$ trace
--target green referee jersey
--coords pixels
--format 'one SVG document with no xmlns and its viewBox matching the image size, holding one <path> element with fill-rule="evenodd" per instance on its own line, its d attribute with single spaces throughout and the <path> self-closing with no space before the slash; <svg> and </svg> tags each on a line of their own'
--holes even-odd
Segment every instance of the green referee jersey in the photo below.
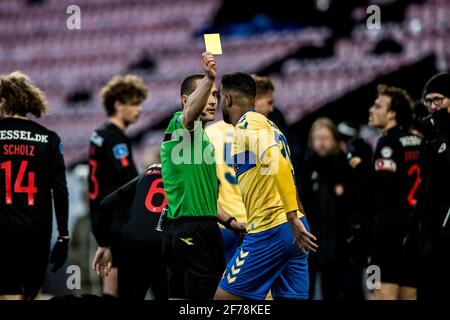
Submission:
<svg viewBox="0 0 450 320">
<path fill-rule="evenodd" d="M 176 219 L 182 217 L 217 216 L 218 183 L 216 175 L 216 166 L 214 156 L 214 148 L 203 128 L 199 121 L 193 130 L 189 131 L 185 129 L 182 123 L 182 111 L 175 113 L 168 126 L 165 132 L 164 141 L 161 148 L 162 176 L 169 208 L 168 213 L 168 219 Z"/>
</svg>

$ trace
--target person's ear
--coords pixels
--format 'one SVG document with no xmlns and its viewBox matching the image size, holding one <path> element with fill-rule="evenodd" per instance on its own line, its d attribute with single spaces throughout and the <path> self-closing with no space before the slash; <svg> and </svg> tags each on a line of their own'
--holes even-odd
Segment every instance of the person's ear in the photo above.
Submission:
<svg viewBox="0 0 450 320">
<path fill-rule="evenodd" d="M 225 94 L 225 98 L 226 106 L 229 108 L 231 108 L 233 102 L 232 99 L 231 95 L 227 94 Z"/>
<path fill-rule="evenodd" d="M 183 95 L 179 98 L 181 99 L 181 103 L 183 110 L 187 102 L 188 98 L 188 97 L 187 95 Z"/>
<path fill-rule="evenodd" d="M 388 113 L 388 119 L 391 120 L 396 120 L 396 112 L 391 110 L 389 110 Z"/>
<path fill-rule="evenodd" d="M 447 98 L 447 96 L 444 100 L 442 105 L 447 109 L 450 114 L 450 98 Z"/>
</svg>

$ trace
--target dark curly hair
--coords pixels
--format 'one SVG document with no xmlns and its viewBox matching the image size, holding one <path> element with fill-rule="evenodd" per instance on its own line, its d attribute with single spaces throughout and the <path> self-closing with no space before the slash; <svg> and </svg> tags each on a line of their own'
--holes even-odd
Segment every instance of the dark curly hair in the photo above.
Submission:
<svg viewBox="0 0 450 320">
<path fill-rule="evenodd" d="M 123 76 L 114 76 L 101 90 L 100 94 L 103 104 L 108 116 L 112 116 L 116 113 L 115 104 L 116 101 L 125 104 L 140 104 L 147 98 L 148 90 L 142 78 L 134 75 L 127 75 Z"/>
<path fill-rule="evenodd" d="M 23 73 L 17 71 L 0 77 L 0 115 L 4 116 L 7 115 L 16 115 L 25 116 L 29 113 L 33 114 L 35 117 L 39 118 L 48 111 L 48 103 L 43 91 L 31 83 L 31 81 L 29 77 Z"/>
</svg>

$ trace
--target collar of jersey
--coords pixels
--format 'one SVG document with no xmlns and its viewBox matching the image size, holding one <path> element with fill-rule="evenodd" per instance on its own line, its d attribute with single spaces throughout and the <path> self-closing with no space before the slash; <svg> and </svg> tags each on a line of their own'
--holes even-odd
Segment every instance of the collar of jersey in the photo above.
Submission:
<svg viewBox="0 0 450 320">
<path fill-rule="evenodd" d="M 249 110 L 248 110 L 242 115 L 238 121 L 239 123 L 245 115 L 249 112 L 256 112 L 256 110 L 255 109 L 251 109 Z"/>
<path fill-rule="evenodd" d="M 401 128 L 399 125 L 396 125 L 385 132 L 384 135 L 390 135 L 402 129 Z"/>
</svg>

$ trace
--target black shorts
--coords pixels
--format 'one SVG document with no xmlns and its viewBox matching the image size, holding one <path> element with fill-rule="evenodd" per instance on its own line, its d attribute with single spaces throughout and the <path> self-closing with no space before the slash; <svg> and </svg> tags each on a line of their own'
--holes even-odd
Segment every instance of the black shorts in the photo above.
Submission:
<svg viewBox="0 0 450 320">
<path fill-rule="evenodd" d="M 167 283 L 167 267 L 162 254 L 162 244 L 146 241 L 140 241 L 134 240 L 125 242 L 122 247 L 120 264 L 118 266 L 118 278 L 119 298 L 125 300 L 144 300 L 147 292 L 151 287 L 155 300 L 168 300 Z"/>
<path fill-rule="evenodd" d="M 163 250 L 169 269 L 169 298 L 181 298 L 197 300 L 205 300 L 213 298 L 220 280 L 225 270 L 225 259 L 223 239 L 215 218 L 183 218 L 169 221 L 167 226 L 163 233 Z"/>
<path fill-rule="evenodd" d="M 28 299 L 34 299 L 39 292 L 44 282 L 47 267 L 49 262 L 50 240 L 46 239 L 33 238 L 28 240 L 23 239 L 19 240 L 7 239 L 0 238 L 0 295 L 22 295 Z"/>
<path fill-rule="evenodd" d="M 380 275 L 381 282 L 396 284 L 400 286 L 411 287 L 417 287 L 418 273 L 417 263 L 418 265 L 417 257 L 408 255 L 403 244 L 404 238 L 404 233 L 391 229 L 380 228 L 375 231 L 373 240 L 371 264 L 379 266 L 381 274 Z"/>
</svg>

